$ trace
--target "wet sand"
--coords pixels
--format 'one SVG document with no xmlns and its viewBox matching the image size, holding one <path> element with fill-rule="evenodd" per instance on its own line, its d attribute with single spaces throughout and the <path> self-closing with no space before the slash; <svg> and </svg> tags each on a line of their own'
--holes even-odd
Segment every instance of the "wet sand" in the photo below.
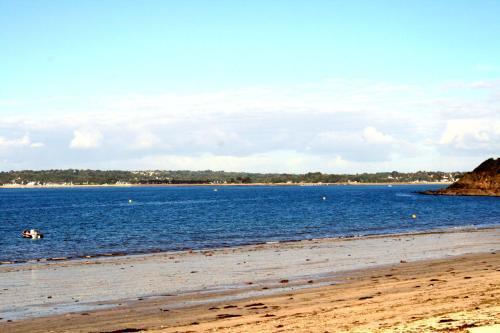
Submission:
<svg viewBox="0 0 500 333">
<path fill-rule="evenodd" d="M 80 332 L 110 332 L 122 329 L 173 332 L 199 331 L 246 332 L 305 331 L 316 332 L 401 330 L 418 332 L 441 328 L 461 330 L 500 324 L 500 256 L 496 254 L 500 247 L 500 228 L 483 230 L 343 239 L 331 239 L 259 245 L 206 251 L 184 252 L 44 263 L 0 266 L 0 331 L 17 332 L 75 331 Z"/>
</svg>

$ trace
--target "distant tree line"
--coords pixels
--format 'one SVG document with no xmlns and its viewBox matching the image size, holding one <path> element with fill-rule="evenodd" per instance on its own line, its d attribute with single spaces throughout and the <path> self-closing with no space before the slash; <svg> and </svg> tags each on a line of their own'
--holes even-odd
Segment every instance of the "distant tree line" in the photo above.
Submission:
<svg viewBox="0 0 500 333">
<path fill-rule="evenodd" d="M 82 185 L 127 184 L 201 184 L 218 183 L 241 184 L 264 183 L 345 183 L 349 182 L 368 183 L 381 183 L 454 181 L 464 174 L 460 172 L 443 172 L 423 171 L 404 173 L 395 171 L 389 172 L 350 174 L 327 174 L 319 172 L 312 172 L 304 174 L 272 173 L 256 173 L 213 171 L 209 170 L 201 171 L 190 171 L 186 170 L 168 171 L 157 170 L 143 171 L 101 170 L 89 170 L 68 169 L 64 170 L 43 170 L 35 171 L 31 170 L 11 171 L 0 172 L 0 185 L 12 184 L 27 185 L 65 184 Z"/>
</svg>

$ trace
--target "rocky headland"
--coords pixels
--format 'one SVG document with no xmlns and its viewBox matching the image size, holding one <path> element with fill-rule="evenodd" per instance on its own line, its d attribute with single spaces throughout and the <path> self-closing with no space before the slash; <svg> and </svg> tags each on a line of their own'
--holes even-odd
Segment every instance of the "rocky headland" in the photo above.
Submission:
<svg viewBox="0 0 500 333">
<path fill-rule="evenodd" d="M 457 181 L 448 187 L 443 189 L 432 191 L 431 190 L 422 192 L 423 194 L 438 195 L 457 195 L 480 196 L 500 196 L 500 158 L 490 158 L 482 163 L 471 172 L 467 173 Z"/>
</svg>

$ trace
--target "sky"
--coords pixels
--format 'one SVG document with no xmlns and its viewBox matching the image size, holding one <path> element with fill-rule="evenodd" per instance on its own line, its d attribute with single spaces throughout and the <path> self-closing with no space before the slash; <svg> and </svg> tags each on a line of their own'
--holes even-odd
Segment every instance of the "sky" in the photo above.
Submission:
<svg viewBox="0 0 500 333">
<path fill-rule="evenodd" d="M 489 157 L 499 157 L 500 148 L 500 1 L 300 1 L 296 0 L 184 1 L 22 1 L 0 0 L 0 170 L 79 168 L 136 170 L 151 169 L 174 170 L 178 169 L 300 173 L 309 172 L 343 173 L 429 170 L 468 171 Z"/>
</svg>

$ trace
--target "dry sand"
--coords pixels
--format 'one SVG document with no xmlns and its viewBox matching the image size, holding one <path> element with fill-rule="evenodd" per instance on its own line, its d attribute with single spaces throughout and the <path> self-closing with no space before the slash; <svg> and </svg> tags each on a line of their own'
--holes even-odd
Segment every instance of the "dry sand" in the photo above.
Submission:
<svg viewBox="0 0 500 333">
<path fill-rule="evenodd" d="M 427 331 L 446 332 L 500 332 L 500 257 L 498 253 L 500 241 L 498 228 L 477 231 L 378 237 L 344 240 L 325 240 L 279 244 L 271 244 L 203 252 L 109 258 L 91 261 L 73 261 L 32 265 L 16 265 L 0 266 L 0 284 L 14 288 L 16 278 L 24 281 L 28 274 L 39 283 L 48 278 L 43 297 L 47 300 L 46 293 L 57 290 L 57 282 L 72 275 L 74 286 L 68 286 L 68 291 L 54 296 L 45 303 L 28 299 L 17 289 L 21 308 L 38 302 L 48 307 L 62 307 L 61 313 L 43 318 L 33 312 L 24 313 L 29 319 L 0 319 L 0 332 L 130 332 L 144 330 L 151 332 L 341 332 L 423 332 Z M 96 274 L 102 276 L 104 288 L 97 288 L 90 294 L 99 299 L 109 291 L 117 293 L 112 301 L 95 304 L 82 298 L 91 310 L 65 307 L 65 297 L 69 297 L 75 290 L 88 291 L 82 282 Z M 131 298 L 140 290 L 133 287 L 145 284 L 153 267 L 163 274 L 163 290 L 179 290 L 172 293 L 153 292 L 147 297 Z M 9 290 L 1 290 L 0 300 L 1 318 L 15 297 Z M 124 264 L 140 265 L 143 277 L 123 272 Z M 122 294 L 120 289 L 121 277 L 129 282 L 133 292 Z M 106 277 L 115 275 L 120 283 L 106 286 Z M 217 287 L 203 291 L 197 283 Z M 216 277 L 230 276 L 217 285 Z M 185 272 L 198 262 L 197 271 Z M 113 267 L 122 270 L 120 279 Z M 176 281 L 183 273 L 186 280 Z M 106 308 L 108 302 L 114 307 Z M 186 286 L 195 287 L 190 291 Z M 79 271 L 82 277 L 75 276 Z"/>
</svg>

